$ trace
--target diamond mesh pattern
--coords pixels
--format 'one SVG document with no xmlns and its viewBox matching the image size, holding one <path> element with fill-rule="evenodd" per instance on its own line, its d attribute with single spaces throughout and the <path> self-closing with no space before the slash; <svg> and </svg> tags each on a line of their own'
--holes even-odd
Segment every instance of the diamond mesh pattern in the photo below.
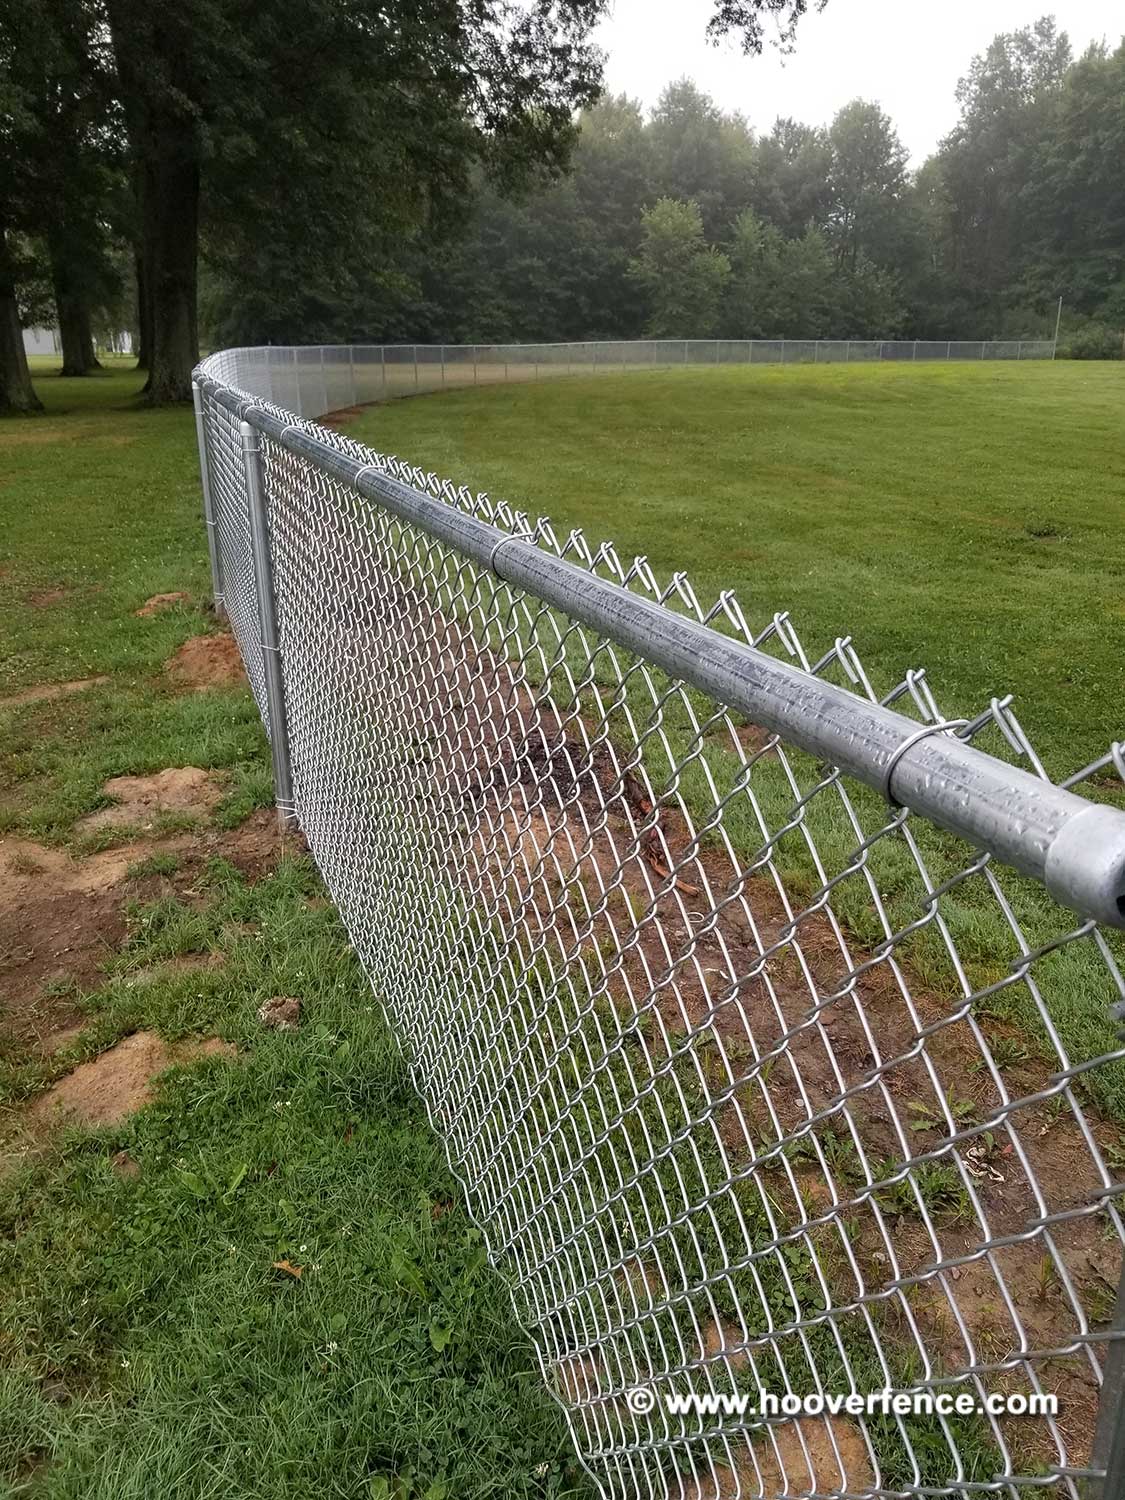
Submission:
<svg viewBox="0 0 1125 1500">
<path fill-rule="evenodd" d="M 301 824 L 485 1236 L 601 1493 L 616 1497 L 1068 1495 L 1078 1500 L 1091 1456 L 1124 1235 L 1121 1216 L 1125 1055 L 1110 1018 L 1124 997 L 1120 938 L 1059 909 L 1040 888 L 680 683 L 397 518 L 277 440 L 262 439 L 296 795 Z M 731 594 L 705 608 L 682 574 L 668 583 L 600 548 L 306 422 L 330 446 L 620 584 L 874 699 L 877 694 L 848 638 L 813 660 L 786 614 L 751 624 Z M 638 1386 L 674 1393 L 894 1391 L 1057 1392 L 1058 1418 L 928 1417 L 757 1419 L 633 1413 L 625 1393 Z M 262 704 L 236 422 L 211 398 L 205 403 L 231 617 Z M 1008 700 L 995 700 L 959 732 L 982 747 L 1045 774 Z M 877 695 L 926 724 L 944 717 L 923 671 Z M 1120 804 L 1125 758 L 1117 746 L 1071 781 Z"/>
<path fill-rule="evenodd" d="M 260 627 L 251 544 L 245 470 L 238 415 L 210 400 L 204 404 L 204 423 L 224 606 L 239 647 L 260 714 L 268 732 L 269 726 Z"/>
</svg>

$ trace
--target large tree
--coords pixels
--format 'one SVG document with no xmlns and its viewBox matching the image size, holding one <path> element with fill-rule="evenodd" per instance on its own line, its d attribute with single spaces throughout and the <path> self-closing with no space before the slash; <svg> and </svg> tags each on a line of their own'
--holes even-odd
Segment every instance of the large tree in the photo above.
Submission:
<svg viewBox="0 0 1125 1500">
<path fill-rule="evenodd" d="M 856 99 L 839 111 L 830 128 L 831 165 L 828 177 L 831 194 L 830 223 L 838 260 L 855 272 L 862 256 L 884 265 L 899 260 L 898 232 L 905 189 L 907 155 L 888 116 L 874 103 Z"/>
<path fill-rule="evenodd" d="M 710 97 L 685 78 L 666 86 L 653 112 L 648 132 L 650 182 L 657 195 L 697 203 L 706 235 L 716 238 L 726 231 L 740 204 L 746 203 L 752 171 L 753 138 L 741 117 L 722 114 Z"/>
<path fill-rule="evenodd" d="M 600 82 L 598 56 L 587 39 L 601 0 L 539 0 L 518 9 L 501 0 L 273 0 L 250 8 L 229 0 L 107 0 L 121 93 L 135 157 L 146 295 L 151 317 L 150 389 L 155 401 L 185 398 L 197 352 L 196 291 L 200 228 L 220 259 L 257 255 L 260 269 L 281 280 L 280 299 L 292 295 L 294 279 L 343 277 L 417 224 L 437 222 L 467 191 L 473 166 L 481 162 L 498 177 L 517 176 L 531 162 L 562 163 L 573 133 L 572 109 L 594 98 Z"/>
<path fill-rule="evenodd" d="M 962 115 L 938 151 L 948 215 L 943 256 L 958 281 L 969 293 L 982 312 L 1019 281 L 1026 250 L 1038 228 L 1027 189 L 1048 142 L 1054 108 L 1071 60 L 1069 41 L 1049 17 L 1030 27 L 996 37 L 983 55 L 975 58 L 956 92 Z"/>
<path fill-rule="evenodd" d="M 36 411 L 40 408 L 31 381 L 23 339 L 18 297 L 20 276 L 18 236 L 25 223 L 31 176 L 28 170 L 27 143 L 34 135 L 36 123 L 30 95 L 21 71 L 17 36 L 11 24 L 12 13 L 0 14 L 0 159 L 5 165 L 0 177 L 0 413 Z"/>
<path fill-rule="evenodd" d="M 729 258 L 706 243 L 698 205 L 662 197 L 642 218 L 643 237 L 640 252 L 631 267 L 631 273 L 645 293 L 648 310 L 645 333 L 654 338 L 709 338 L 717 332 L 724 291 L 730 274 Z"/>
<path fill-rule="evenodd" d="M 23 233 L 42 243 L 55 303 L 55 321 L 61 337 L 64 376 L 84 375 L 95 366 L 92 329 L 98 310 L 117 295 L 110 222 L 120 176 L 121 130 L 113 108 L 112 81 L 103 21 L 91 0 L 37 0 L 31 4 L 7 7 L 0 17 L 0 37 L 6 70 L 21 99 L 17 123 L 19 164 L 9 177 L 10 217 Z"/>
</svg>

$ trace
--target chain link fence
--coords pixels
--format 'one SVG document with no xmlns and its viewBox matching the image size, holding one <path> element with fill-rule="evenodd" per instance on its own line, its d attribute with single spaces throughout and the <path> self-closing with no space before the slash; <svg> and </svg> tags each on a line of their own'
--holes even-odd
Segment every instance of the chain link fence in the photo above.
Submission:
<svg viewBox="0 0 1125 1500">
<path fill-rule="evenodd" d="M 298 819 L 540 1361 L 599 1495 L 697 1500 L 749 1497 L 1119 1497 L 1125 1493 L 1121 1196 L 1125 1163 L 1125 1050 L 1114 1026 L 1125 998 L 1125 749 L 1120 745 L 1054 786 L 1006 698 L 955 715 L 924 671 L 875 685 L 849 637 L 814 652 L 785 613 L 748 618 L 733 594 L 701 600 L 684 573 L 670 578 L 297 416 L 352 403 L 387 361 L 332 349 L 231 351 L 197 371 L 197 414 L 215 581 L 269 729 L 282 815 Z M 823 1398 L 893 1391 L 885 1410 L 762 1414 L 769 1398 Z M 1001 1415 L 993 1397 L 1054 1395 L 1057 1414 Z"/>
<path fill-rule="evenodd" d="M 308 416 L 402 396 L 475 385 L 544 380 L 570 375 L 604 375 L 705 366 L 958 361 L 1014 361 L 1054 359 L 1054 340 L 962 341 L 777 340 L 664 340 L 502 345 L 373 345 L 238 349 L 211 356 L 214 368 L 250 371 L 263 383 L 260 393 L 292 412 Z"/>
</svg>

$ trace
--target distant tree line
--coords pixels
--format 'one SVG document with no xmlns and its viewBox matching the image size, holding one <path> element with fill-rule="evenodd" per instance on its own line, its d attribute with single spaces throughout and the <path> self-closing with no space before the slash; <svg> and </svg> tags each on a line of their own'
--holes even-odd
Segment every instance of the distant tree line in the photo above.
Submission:
<svg viewBox="0 0 1125 1500">
<path fill-rule="evenodd" d="M 913 174 L 891 122 L 876 104 L 855 100 L 825 130 L 782 119 L 760 136 L 685 80 L 671 85 L 648 117 L 630 100 L 601 96 L 601 59 L 590 40 L 603 0 L 259 0 L 24 0 L 0 10 L 0 411 L 35 407 L 20 327 L 45 322 L 60 329 L 65 374 L 78 377 L 94 367 L 94 333 L 132 326 L 153 401 L 184 400 L 202 343 L 415 340 L 459 342 L 672 336 L 981 336 L 1047 332 L 1054 299 L 1064 294 L 1073 352 L 1119 353 L 1125 305 L 1125 49 L 1092 48 L 1078 60 L 1051 20 L 996 39 L 958 88 L 959 120 L 930 161 Z M 801 16 L 824 0 L 711 0 L 711 35 L 734 35 L 753 53 L 772 32 L 789 46 Z"/>
<path fill-rule="evenodd" d="M 214 342 L 355 338 L 457 342 L 659 337 L 1050 337 L 1059 294 L 1065 301 L 1065 352 L 1119 357 L 1125 319 L 1125 43 L 1114 52 L 1096 45 L 1078 59 L 1051 20 L 996 38 L 958 88 L 959 119 L 931 158 L 913 173 L 890 118 L 875 104 L 856 99 L 824 129 L 782 119 L 761 136 L 686 80 L 671 84 L 648 116 L 629 99 L 606 97 L 584 111 L 568 174 L 516 197 L 480 179 L 465 223 L 443 241 L 423 236 L 397 246 L 345 311 L 327 301 L 318 314 L 298 299 L 269 300 L 267 267 L 247 278 L 263 293 L 263 305 L 250 305 L 239 279 L 208 276 L 204 312 Z"/>
</svg>

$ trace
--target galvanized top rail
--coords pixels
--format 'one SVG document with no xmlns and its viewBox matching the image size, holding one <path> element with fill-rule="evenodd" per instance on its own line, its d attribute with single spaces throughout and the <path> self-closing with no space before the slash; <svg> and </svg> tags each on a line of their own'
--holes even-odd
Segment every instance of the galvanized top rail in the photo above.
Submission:
<svg viewBox="0 0 1125 1500">
<path fill-rule="evenodd" d="M 1104 924 L 1125 929 L 1125 812 L 1091 801 L 974 748 L 956 736 L 964 721 L 924 725 L 730 638 L 405 485 L 347 455 L 304 426 L 288 422 L 212 375 L 227 356 L 218 356 L 199 367 L 199 381 L 208 396 L 288 450 L 348 484 L 395 515 L 492 570 L 502 580 L 560 610 L 792 744 L 843 770 L 896 804 L 907 807 L 1013 868 L 1039 879 L 1059 904 Z"/>
</svg>

